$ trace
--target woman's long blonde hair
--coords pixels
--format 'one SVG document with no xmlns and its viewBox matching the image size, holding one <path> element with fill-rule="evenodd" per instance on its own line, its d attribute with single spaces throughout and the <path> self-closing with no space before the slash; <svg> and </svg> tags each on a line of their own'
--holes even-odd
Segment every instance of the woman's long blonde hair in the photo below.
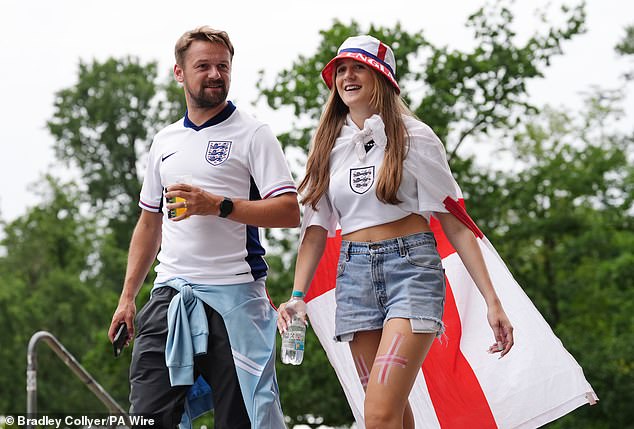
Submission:
<svg viewBox="0 0 634 429">
<path fill-rule="evenodd" d="M 388 80 L 373 70 L 372 74 L 374 82 L 370 102 L 371 106 L 380 113 L 384 123 L 387 140 L 383 165 L 379 171 L 376 189 L 377 198 L 383 203 L 392 204 L 399 204 L 397 194 L 402 178 L 403 162 L 407 152 L 407 131 L 403 119 L 402 114 L 414 116 Z M 315 134 L 307 162 L 305 176 L 299 186 L 298 190 L 302 195 L 301 203 L 305 205 L 309 204 L 315 209 L 318 202 L 327 190 L 329 186 L 330 172 L 330 155 L 336 139 L 339 135 L 349 110 L 337 92 L 336 86 L 333 82 L 330 94 Z"/>
</svg>

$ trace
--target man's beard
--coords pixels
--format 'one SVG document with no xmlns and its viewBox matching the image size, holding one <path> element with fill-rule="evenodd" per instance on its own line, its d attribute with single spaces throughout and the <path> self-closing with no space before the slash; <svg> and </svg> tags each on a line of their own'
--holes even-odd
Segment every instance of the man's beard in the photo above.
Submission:
<svg viewBox="0 0 634 429">
<path fill-rule="evenodd" d="M 228 93 L 224 81 L 217 82 L 210 82 L 203 85 L 196 95 L 190 90 L 188 90 L 191 99 L 198 108 L 214 108 L 224 103 L 226 100 Z M 219 83 L 223 84 L 221 88 L 214 88 L 214 91 L 210 94 L 205 91 L 208 87 Z"/>
</svg>

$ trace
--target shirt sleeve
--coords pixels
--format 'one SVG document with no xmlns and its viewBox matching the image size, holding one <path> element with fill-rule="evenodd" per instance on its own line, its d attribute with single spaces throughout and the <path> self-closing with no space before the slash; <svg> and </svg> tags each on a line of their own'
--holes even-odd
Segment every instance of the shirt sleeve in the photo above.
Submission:
<svg viewBox="0 0 634 429">
<path fill-rule="evenodd" d="M 138 206 L 145 210 L 158 213 L 162 211 L 162 207 L 163 189 L 160 176 L 160 155 L 156 149 L 156 144 L 153 143 L 150 150 L 148 158 L 148 163 L 146 168 Z"/>
<path fill-rule="evenodd" d="M 327 193 L 325 193 L 318 202 L 316 206 L 317 210 L 313 209 L 311 205 L 305 205 L 301 227 L 300 238 L 300 243 L 302 242 L 304 234 L 308 227 L 313 226 L 320 226 L 328 232 L 328 237 L 335 237 L 338 224 L 338 217 L 336 212 L 333 208 Z"/>
<path fill-rule="evenodd" d="M 260 193 L 262 199 L 270 198 L 285 193 L 291 192 L 296 193 L 296 187 L 293 180 L 280 144 L 268 125 L 263 125 L 258 128 L 254 134 L 250 149 L 248 163 L 251 174 Z"/>
<path fill-rule="evenodd" d="M 430 127 L 418 121 L 415 127 L 408 128 L 410 145 L 404 165 L 416 178 L 418 197 L 418 210 L 427 218 L 434 212 L 449 212 L 443 203 L 448 197 L 455 200 L 461 197 L 460 189 L 453 176 L 447 161 L 445 149 L 442 143 Z"/>
</svg>

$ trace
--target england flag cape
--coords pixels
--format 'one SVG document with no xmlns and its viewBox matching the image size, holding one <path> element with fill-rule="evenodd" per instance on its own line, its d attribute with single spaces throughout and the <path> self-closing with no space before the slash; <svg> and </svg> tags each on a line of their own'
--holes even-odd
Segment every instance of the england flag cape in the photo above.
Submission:
<svg viewBox="0 0 634 429">
<path fill-rule="evenodd" d="M 487 321 L 486 304 L 458 255 L 445 236 L 439 222 L 432 216 L 430 224 L 436 238 L 447 281 L 445 307 L 443 321 L 446 326 L 446 337 L 434 343 L 421 368 L 409 398 L 418 429 L 510 428 L 517 429 L 536 428 L 556 419 L 585 404 L 594 404 L 598 399 L 575 359 L 564 347 L 514 278 L 492 245 L 467 214 L 459 188 L 456 186 L 440 199 L 446 209 L 470 228 L 476 236 L 495 289 L 514 328 L 515 345 L 503 359 L 486 351 L 495 338 Z M 358 377 L 348 344 L 335 342 L 335 282 L 341 236 L 330 237 L 306 298 L 309 319 L 337 375 L 359 428 L 365 428 L 363 417 L 364 392 Z M 304 214 L 304 226 L 313 213 L 308 208 Z M 446 163 L 443 153 L 439 162 Z"/>
</svg>

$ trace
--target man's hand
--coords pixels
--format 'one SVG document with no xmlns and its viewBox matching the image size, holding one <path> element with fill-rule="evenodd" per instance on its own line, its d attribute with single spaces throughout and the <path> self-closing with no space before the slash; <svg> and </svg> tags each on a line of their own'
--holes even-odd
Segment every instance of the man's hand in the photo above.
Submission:
<svg viewBox="0 0 634 429">
<path fill-rule="evenodd" d="M 120 302 L 112 318 L 111 324 L 108 332 L 108 336 L 111 342 L 113 342 L 118 328 L 121 323 L 126 323 L 128 330 L 128 337 L 125 343 L 126 347 L 134 336 L 134 320 L 136 313 L 136 306 L 134 301 L 120 301 Z"/>
<path fill-rule="evenodd" d="M 176 184 L 168 187 L 168 191 L 165 195 L 166 199 L 179 197 L 184 199 L 184 201 L 167 204 L 166 207 L 168 210 L 180 208 L 186 208 L 185 214 L 169 219 L 173 221 L 181 221 L 193 215 L 218 215 L 220 210 L 220 204 L 223 199 L 223 197 L 205 191 L 201 188 L 187 184 Z"/>
<path fill-rule="evenodd" d="M 299 226 L 300 212 L 296 193 L 290 192 L 270 198 L 254 201 L 233 198 L 234 209 L 227 219 L 249 225 L 271 228 L 275 227 L 290 228 Z M 169 198 L 181 197 L 184 201 L 167 204 L 166 209 L 186 208 L 185 214 L 169 219 L 173 221 L 181 221 L 193 215 L 207 215 L 218 216 L 220 212 L 220 204 L 224 200 L 224 196 L 213 194 L 198 187 L 187 184 L 170 185 L 164 197 Z"/>
</svg>

